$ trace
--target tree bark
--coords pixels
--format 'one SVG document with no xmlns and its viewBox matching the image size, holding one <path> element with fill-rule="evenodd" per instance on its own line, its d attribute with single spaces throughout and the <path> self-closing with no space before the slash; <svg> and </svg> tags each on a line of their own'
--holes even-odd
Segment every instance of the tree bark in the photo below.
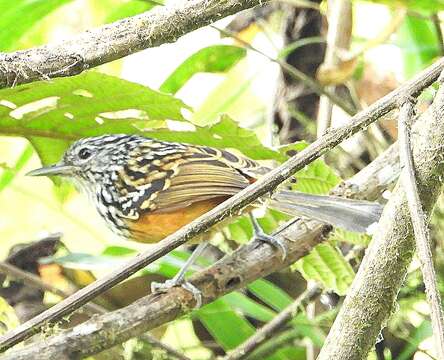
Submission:
<svg viewBox="0 0 444 360">
<path fill-rule="evenodd" d="M 320 353 L 319 360 L 339 359 L 344 360 L 352 360 L 364 359 L 374 345 L 381 330 L 385 325 L 394 307 L 397 295 L 406 275 L 407 270 L 415 250 L 415 245 L 412 226 L 404 190 L 401 186 L 397 186 L 384 210 L 378 230 L 374 236 L 342 307 Z M 444 111 L 444 88 L 441 84 L 433 103 L 425 113 L 418 118 L 412 129 L 412 139 L 414 160 L 419 190 L 424 209 L 429 216 L 441 189 L 441 177 L 444 170 L 444 159 L 442 153 L 444 138 L 444 123 L 441 118 Z"/>
<path fill-rule="evenodd" d="M 160 6 L 150 11 L 87 31 L 69 40 L 11 53 L 0 53 L 0 88 L 10 87 L 39 80 L 47 80 L 51 78 L 76 75 L 88 69 L 126 56 L 147 48 L 177 41 L 180 36 L 202 27 L 222 18 L 262 4 L 266 4 L 270 0 L 181 0 L 164 6 Z"/>
</svg>

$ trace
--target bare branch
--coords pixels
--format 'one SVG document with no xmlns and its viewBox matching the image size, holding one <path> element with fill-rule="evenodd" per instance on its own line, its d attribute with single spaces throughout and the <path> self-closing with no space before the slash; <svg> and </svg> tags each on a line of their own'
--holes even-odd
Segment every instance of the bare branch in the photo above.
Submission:
<svg viewBox="0 0 444 360">
<path fill-rule="evenodd" d="M 43 281 L 41 278 L 34 274 L 23 270 L 15 266 L 2 261 L 0 264 L 0 272 L 6 275 L 16 279 L 21 280 L 27 285 L 36 287 L 43 290 L 48 291 L 54 294 L 63 298 L 68 298 L 71 294 L 59 289 L 52 285 Z M 89 303 L 85 305 L 85 309 L 94 314 L 101 314 L 105 311 L 102 307 L 93 303 Z"/>
<path fill-rule="evenodd" d="M 327 45 L 323 64 L 321 64 L 320 69 L 328 69 L 330 70 L 340 64 L 340 60 L 338 54 L 339 50 L 346 51 L 350 47 L 352 23 L 352 5 L 350 0 L 330 0 L 328 3 L 331 8 L 328 18 L 329 20 L 329 24 L 327 36 Z M 331 99 L 325 96 L 321 96 L 320 98 L 317 122 L 317 138 L 323 135 L 331 125 L 331 121 L 333 106 Z M 326 87 L 329 91 L 334 93 L 336 90 L 336 85 Z"/>
<path fill-rule="evenodd" d="M 2 360 L 42 359 L 66 357 L 75 358 L 88 356 L 127 340 L 141 333 L 159 326 L 178 317 L 194 308 L 196 301 L 190 292 L 180 287 L 174 287 L 166 292 L 147 296 L 122 309 L 91 319 L 80 325 L 56 335 L 25 347 L 17 351 L 4 354 Z M 190 281 L 202 291 L 203 303 L 208 303 L 221 296 L 236 289 L 243 287 L 248 283 L 286 266 L 305 255 L 316 245 L 324 240 L 331 227 L 314 221 L 310 221 L 305 223 L 299 222 L 290 227 L 292 232 L 285 230 L 280 234 L 288 247 L 288 256 L 283 264 L 281 254 L 269 245 L 261 242 L 252 242 L 240 248 L 231 255 L 224 258 L 209 268 L 191 277 Z"/>
<path fill-rule="evenodd" d="M 334 129 L 329 132 L 283 164 L 271 171 L 265 176 L 229 199 L 160 242 L 151 249 L 134 257 L 124 265 L 92 283 L 46 311 L 9 332 L 0 338 L 0 349 L 4 350 L 22 341 L 40 330 L 45 323 L 58 320 L 74 311 L 95 297 L 171 251 L 224 219 L 237 213 L 244 207 L 274 189 L 281 183 L 291 177 L 294 173 L 321 156 L 326 152 L 353 135 L 395 108 L 400 96 L 413 95 L 417 94 L 430 85 L 436 80 L 444 66 L 444 59 L 440 59 L 407 83 L 382 98 L 363 111 L 351 118 L 348 124 Z"/>
<path fill-rule="evenodd" d="M 220 19 L 238 12 L 258 5 L 266 3 L 270 0 L 183 0 L 169 3 L 165 6 L 160 6 L 148 12 L 103 26 L 99 28 L 87 31 L 69 40 L 11 53 L 0 53 L 0 88 L 13 86 L 38 80 L 45 80 L 58 77 L 76 75 L 88 69 L 126 56 L 150 47 L 155 47 L 168 42 L 174 42 L 183 35 Z"/>
<path fill-rule="evenodd" d="M 426 215 L 423 210 L 417 184 L 410 141 L 410 126 L 414 116 L 414 106 L 410 100 L 406 100 L 406 102 L 402 105 L 398 122 L 399 142 L 401 161 L 405 168 L 404 172 L 401 178 L 403 186 L 404 186 L 416 241 L 416 247 L 421 266 L 428 301 L 431 308 L 431 320 L 436 349 L 439 359 L 444 359 L 444 321 L 443 316 L 442 303 L 438 288 L 437 280 L 433 262 L 431 243 L 428 225 L 426 222 Z"/>
<path fill-rule="evenodd" d="M 318 358 L 320 360 L 336 359 L 347 360 L 366 358 L 368 353 L 376 341 L 378 335 L 394 308 L 394 303 L 400 287 L 403 282 L 414 252 L 415 243 L 413 237 L 413 231 L 405 192 L 402 186 L 398 186 L 391 196 L 389 201 L 384 210 L 377 230 L 363 260 L 342 307 L 334 323 Z M 444 141 L 444 124 L 441 119 L 444 108 L 444 87 L 440 86 L 433 103 L 429 108 L 413 125 L 413 153 L 419 192 L 425 211 L 429 214 L 441 190 L 440 174 L 444 171 L 444 163 L 442 153 L 442 145 Z M 399 100 L 406 99 L 406 95 L 400 94 Z"/>
</svg>

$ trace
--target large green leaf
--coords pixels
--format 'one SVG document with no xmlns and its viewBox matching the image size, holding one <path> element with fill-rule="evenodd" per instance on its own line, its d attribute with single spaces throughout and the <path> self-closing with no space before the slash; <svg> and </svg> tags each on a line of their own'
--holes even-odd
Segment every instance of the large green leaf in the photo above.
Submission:
<svg viewBox="0 0 444 360">
<path fill-rule="evenodd" d="M 51 82 L 38 82 L 0 91 L 0 134 L 26 137 L 32 142 L 44 164 L 57 162 L 72 141 L 85 137 L 113 133 L 139 134 L 163 140 L 174 141 L 225 148 L 234 148 L 255 159 L 273 159 L 282 160 L 283 156 L 278 152 L 263 146 L 253 131 L 242 128 L 233 120 L 224 115 L 217 123 L 207 127 L 199 127 L 189 124 L 190 130 L 173 131 L 168 128 L 171 124 L 165 121 L 169 119 L 183 121 L 182 110 L 188 108 L 183 102 L 169 95 L 155 91 L 138 84 L 95 72 L 90 72 L 74 77 L 57 79 Z"/>
<path fill-rule="evenodd" d="M 246 55 L 246 50 L 240 47 L 228 45 L 215 45 L 200 50 L 189 57 L 164 81 L 160 88 L 161 91 L 174 94 L 195 74 L 201 72 L 217 73 L 226 71 L 233 67 L 236 63 Z"/>
<path fill-rule="evenodd" d="M 279 152 L 266 147 L 261 143 L 254 131 L 241 127 L 232 119 L 226 115 L 222 115 L 217 123 L 203 127 L 195 126 L 195 131 L 170 131 L 162 129 L 153 130 L 148 129 L 142 133 L 144 135 L 162 140 L 182 142 L 199 145 L 204 145 L 219 148 L 228 148 L 237 149 L 245 155 L 253 159 L 260 160 L 266 160 L 271 159 L 281 161 L 286 159 Z"/>
<path fill-rule="evenodd" d="M 197 310 L 196 314 L 200 320 L 212 335 L 225 350 L 233 349 L 244 341 L 249 337 L 254 334 L 255 330 L 253 326 L 246 320 L 234 312 L 228 304 L 221 299 L 219 299 Z"/>
<path fill-rule="evenodd" d="M 222 298 L 226 303 L 230 305 L 232 309 L 239 311 L 246 315 L 263 322 L 268 322 L 274 317 L 276 313 L 268 308 L 262 305 L 242 294 L 238 292 L 233 292 L 226 295 Z"/>
<path fill-rule="evenodd" d="M 301 272 L 305 279 L 309 280 L 313 280 L 321 283 L 325 289 L 332 290 L 341 295 L 345 295 L 346 292 L 354 277 L 354 271 L 339 250 L 330 243 L 324 243 L 319 245 L 318 245 L 306 256 L 294 264 L 292 268 Z"/>
<path fill-rule="evenodd" d="M 136 124 L 150 125 L 168 119 L 183 120 L 181 112 L 187 105 L 169 95 L 160 93 L 137 84 L 114 77 L 94 72 L 89 72 L 75 77 L 62 78 L 49 82 L 38 82 L 0 91 L 0 134 L 23 136 L 31 140 L 44 163 L 52 163 L 58 160 L 70 142 L 82 137 L 98 135 L 108 133 L 140 133 Z"/>
<path fill-rule="evenodd" d="M 15 42 L 35 24 L 45 16 L 60 6 L 72 1 L 70 0 L 0 0 L 0 51 L 5 51 L 13 49 Z"/>
<path fill-rule="evenodd" d="M 402 51 L 404 62 L 404 72 L 406 77 L 409 78 L 430 64 L 440 54 L 439 41 L 440 41 L 433 22 L 428 19 L 419 18 L 411 15 L 407 15 L 402 25 L 398 31 L 397 38 L 398 45 Z"/>
</svg>

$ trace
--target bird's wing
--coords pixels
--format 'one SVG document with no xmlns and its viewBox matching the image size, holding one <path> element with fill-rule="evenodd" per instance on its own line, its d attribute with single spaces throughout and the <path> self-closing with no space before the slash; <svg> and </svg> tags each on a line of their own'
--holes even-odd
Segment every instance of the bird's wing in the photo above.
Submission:
<svg viewBox="0 0 444 360">
<path fill-rule="evenodd" d="M 256 179 L 250 175 L 249 169 L 260 168 L 260 165 L 252 160 L 234 154 L 229 151 L 206 147 L 188 145 L 184 147 L 170 148 L 160 147 L 154 151 L 151 145 L 146 151 L 142 147 L 131 157 L 132 161 L 126 165 L 119 177 L 123 180 L 122 189 L 133 186 L 140 195 L 135 195 L 135 199 L 142 211 L 166 212 L 182 208 L 196 202 L 214 198 L 228 198 L 243 189 Z M 252 175 L 256 171 L 251 171 Z"/>
</svg>

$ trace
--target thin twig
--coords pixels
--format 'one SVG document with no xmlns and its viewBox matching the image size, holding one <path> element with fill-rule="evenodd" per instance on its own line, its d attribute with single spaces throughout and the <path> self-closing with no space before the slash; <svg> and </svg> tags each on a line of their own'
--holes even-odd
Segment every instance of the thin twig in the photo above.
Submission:
<svg viewBox="0 0 444 360">
<path fill-rule="evenodd" d="M 0 264 L 0 272 L 15 279 L 21 280 L 27 285 L 35 287 L 52 293 L 63 298 L 68 298 L 71 294 L 56 287 L 44 281 L 39 277 L 34 274 L 23 270 L 11 264 L 2 261 Z M 171 356 L 180 360 L 191 360 L 178 352 L 173 348 L 165 344 L 148 334 L 143 334 L 138 337 L 147 342 L 153 346 L 161 349 Z M 99 305 L 92 303 L 87 303 L 84 307 L 91 315 L 98 314 L 104 314 L 108 312 L 106 309 Z"/>
<path fill-rule="evenodd" d="M 414 106 L 410 100 L 406 100 L 401 108 L 398 122 L 400 154 L 401 162 L 405 168 L 403 176 L 401 178 L 405 190 L 414 231 L 418 256 L 421 264 L 421 269 L 425 285 L 427 297 L 431 310 L 431 320 L 436 349 L 439 358 L 444 360 L 444 322 L 441 297 L 439 293 L 436 275 L 433 263 L 433 258 L 428 224 L 426 222 L 426 214 L 424 213 L 418 189 L 414 166 L 410 140 L 410 126 L 414 116 Z"/>
<path fill-rule="evenodd" d="M 439 50 L 439 55 L 442 56 L 444 55 L 444 42 L 443 33 L 441 27 L 441 22 L 437 14 L 435 13 L 436 14 L 432 14 L 431 19 L 434 25 L 436 31 L 437 37 L 438 46 Z"/>
<path fill-rule="evenodd" d="M 260 329 L 255 332 L 252 336 L 234 350 L 225 356 L 223 360 L 238 360 L 243 358 L 265 341 L 276 335 L 277 331 L 290 320 L 291 320 L 300 307 L 305 305 L 320 295 L 322 291 L 320 287 L 315 285 L 303 292 L 293 303 L 288 306 Z"/>
<path fill-rule="evenodd" d="M 43 281 L 41 278 L 34 274 L 23 270 L 11 264 L 1 261 L 0 264 L 0 272 L 8 276 L 21 280 L 26 284 L 30 286 L 36 287 L 43 290 L 48 291 L 62 298 L 66 298 L 73 294 L 71 294 L 56 287 L 48 283 Z M 87 310 L 93 314 L 102 314 L 106 311 L 102 307 L 96 304 L 92 303 L 86 303 L 85 306 L 85 310 Z"/>
<path fill-rule="evenodd" d="M 246 48 L 257 53 L 280 66 L 287 74 L 303 83 L 317 94 L 326 96 L 336 105 L 348 114 L 353 116 L 356 112 L 353 108 L 339 96 L 325 88 L 316 81 L 298 69 L 281 59 L 270 56 L 261 50 L 255 47 L 238 36 L 229 30 L 223 29 L 210 25 L 210 27 L 218 31 L 222 34 L 230 37 L 236 40 Z"/>
<path fill-rule="evenodd" d="M 139 254 L 125 264 L 42 313 L 9 332 L 0 338 L 0 350 L 3 351 L 29 337 L 39 331 L 43 325 L 49 322 L 58 320 L 64 316 L 71 313 L 95 297 L 107 290 L 194 237 L 205 231 L 210 227 L 228 217 L 238 213 L 241 209 L 272 190 L 299 170 L 333 148 L 344 140 L 350 137 L 395 108 L 401 95 L 416 95 L 435 81 L 444 67 L 444 59 L 440 59 L 406 83 L 382 98 L 350 119 L 348 124 L 332 130 L 290 159 L 248 187 L 200 217 L 166 238 L 147 251 Z"/>
</svg>

